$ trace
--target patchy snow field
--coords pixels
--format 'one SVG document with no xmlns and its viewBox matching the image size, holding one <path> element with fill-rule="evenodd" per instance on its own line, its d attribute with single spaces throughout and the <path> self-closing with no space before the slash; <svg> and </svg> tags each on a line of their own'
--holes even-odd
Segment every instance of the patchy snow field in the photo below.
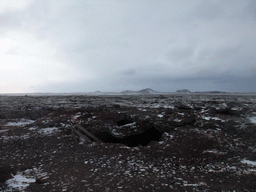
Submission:
<svg viewBox="0 0 256 192">
<path fill-rule="evenodd" d="M 125 95 L 92 96 L 84 95 L 28 97 L 16 96 L 0 96 L 0 191 L 254 191 L 256 187 L 256 144 L 255 95 L 212 95 L 182 94 L 180 95 Z M 112 138 L 108 139 L 109 143 L 86 143 L 78 140 L 72 133 L 73 124 L 79 124 L 95 135 L 104 132 L 120 137 L 139 135 L 150 128 L 154 128 L 163 133 L 161 140 L 154 140 L 152 135 L 144 135 L 151 141 L 145 146 L 133 143 L 133 147 L 129 147 Z"/>
<path fill-rule="evenodd" d="M 249 118 L 251 122 L 252 123 L 256 124 L 256 116 L 252 117 Z"/>
<path fill-rule="evenodd" d="M 19 191 L 23 191 L 31 184 L 29 183 L 34 183 L 37 181 L 33 178 L 29 178 L 25 177 L 22 173 L 18 173 L 17 175 L 12 175 L 13 178 L 6 181 L 7 187 L 6 191 L 12 191 L 16 190 Z"/>
<path fill-rule="evenodd" d="M 27 125 L 31 124 L 35 122 L 34 120 L 22 119 L 19 120 L 21 121 L 13 122 L 9 122 L 4 126 L 22 126 L 23 127 Z"/>
</svg>

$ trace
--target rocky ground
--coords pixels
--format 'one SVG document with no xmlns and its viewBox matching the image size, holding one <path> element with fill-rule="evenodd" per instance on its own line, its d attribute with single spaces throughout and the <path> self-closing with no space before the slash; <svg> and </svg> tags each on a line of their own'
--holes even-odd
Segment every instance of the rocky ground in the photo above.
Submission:
<svg viewBox="0 0 256 192">
<path fill-rule="evenodd" d="M 0 96 L 0 191 L 157 191 L 256 191 L 256 95 L 210 95 L 182 94 L 181 95 L 109 96 L 88 96 L 84 95 L 70 96 Z M 144 146 L 136 141 L 128 144 L 105 138 L 108 143 L 100 142 L 85 143 L 77 140 L 72 133 L 72 127 L 78 123 L 95 135 L 100 135 L 103 131 L 118 137 L 124 137 L 141 134 L 150 128 L 155 128 L 163 135 L 159 141 L 150 135 L 145 136 L 150 142 Z"/>
</svg>

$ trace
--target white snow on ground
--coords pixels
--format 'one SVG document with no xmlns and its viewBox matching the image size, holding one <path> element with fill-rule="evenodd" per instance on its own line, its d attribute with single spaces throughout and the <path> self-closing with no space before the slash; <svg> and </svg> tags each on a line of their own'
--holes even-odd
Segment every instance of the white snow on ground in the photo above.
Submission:
<svg viewBox="0 0 256 192">
<path fill-rule="evenodd" d="M 209 120 L 212 118 L 208 117 L 202 116 L 202 119 Z"/>
<path fill-rule="evenodd" d="M 201 186 L 206 186 L 207 184 L 203 182 L 201 182 L 197 184 L 191 184 L 185 183 L 182 185 L 186 186 L 190 186 L 194 187 Z"/>
<path fill-rule="evenodd" d="M 176 122 L 181 122 L 181 120 L 176 118 L 176 119 L 173 120 Z"/>
<path fill-rule="evenodd" d="M 202 119 L 207 120 L 207 121 L 212 119 L 213 120 L 218 120 L 222 122 L 225 122 L 225 120 L 223 120 L 218 117 L 210 117 L 202 116 Z"/>
<path fill-rule="evenodd" d="M 81 113 L 77 113 L 79 114 L 73 116 L 73 118 L 74 120 L 80 117 L 81 117 Z"/>
<path fill-rule="evenodd" d="M 23 135 L 18 136 L 14 135 L 15 136 L 8 136 L 4 135 L 0 137 L 1 139 L 6 140 L 10 140 L 8 139 L 14 140 L 23 139 L 27 139 L 31 137 L 32 136 L 28 133 Z"/>
<path fill-rule="evenodd" d="M 156 115 L 161 118 L 164 116 L 161 114 Z"/>
<path fill-rule="evenodd" d="M 252 166 L 256 166 L 256 161 L 252 161 L 244 159 L 241 161 L 241 162 L 245 164 L 251 165 Z"/>
<path fill-rule="evenodd" d="M 173 109 L 176 108 L 172 105 L 168 106 L 166 105 L 162 107 L 167 109 L 171 108 L 169 109 Z"/>
<path fill-rule="evenodd" d="M 211 150 L 204 150 L 203 153 L 212 153 L 218 155 L 222 155 L 227 153 L 223 152 L 222 152 L 215 149 Z"/>
<path fill-rule="evenodd" d="M 23 175 L 21 174 L 23 173 L 18 173 L 17 175 L 13 175 L 13 178 L 6 181 L 6 183 L 8 187 L 7 191 L 24 191 L 24 189 L 28 187 L 31 184 L 29 183 L 34 183 L 36 180 L 33 178 L 28 178 Z"/>
<path fill-rule="evenodd" d="M 131 127 L 136 127 L 136 122 L 131 123 L 127 124 L 126 124 L 121 127 L 128 127 L 133 126 Z"/>
<path fill-rule="evenodd" d="M 0 130 L 0 134 L 1 133 L 8 131 L 8 129 L 3 129 L 5 130 Z"/>
<path fill-rule="evenodd" d="M 54 127 L 50 128 L 44 128 L 39 130 L 39 133 L 48 135 L 54 133 L 54 132 L 58 132 L 58 128 Z"/>
<path fill-rule="evenodd" d="M 31 169 L 28 169 L 22 172 L 18 172 L 16 175 L 12 175 L 13 177 L 13 178 L 6 181 L 7 188 L 5 191 L 11 192 L 14 191 L 25 191 L 25 189 L 31 184 L 29 183 L 34 183 L 36 182 L 36 178 L 40 178 L 42 180 L 48 179 L 49 177 L 46 172 L 43 172 L 43 170 L 35 168 Z"/>
<path fill-rule="evenodd" d="M 4 126 L 23 126 L 31 124 L 35 122 L 34 120 L 23 119 L 19 119 L 21 120 L 17 122 L 9 122 Z"/>
<path fill-rule="evenodd" d="M 205 110 L 206 109 L 202 109 L 200 113 L 204 113 L 209 111 L 209 109 Z"/>
<path fill-rule="evenodd" d="M 252 117 L 249 118 L 249 119 L 251 122 L 252 123 L 256 124 L 256 116 Z"/>
</svg>

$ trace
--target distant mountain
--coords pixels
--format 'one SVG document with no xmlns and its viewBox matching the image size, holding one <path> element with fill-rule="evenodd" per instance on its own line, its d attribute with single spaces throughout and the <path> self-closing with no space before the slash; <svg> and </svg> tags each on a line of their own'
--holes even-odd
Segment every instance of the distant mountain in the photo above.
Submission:
<svg viewBox="0 0 256 192">
<path fill-rule="evenodd" d="M 121 94 L 140 94 L 142 95 L 155 94 L 159 92 L 153 90 L 149 88 L 145 88 L 147 89 L 143 89 L 139 91 L 126 90 L 121 92 Z"/>
<path fill-rule="evenodd" d="M 138 92 L 130 90 L 126 90 L 121 92 L 123 94 L 134 94 Z"/>
<path fill-rule="evenodd" d="M 143 94 L 156 94 L 157 92 L 149 88 L 145 89 L 143 89 L 139 91 L 138 92 L 138 93 Z"/>
<path fill-rule="evenodd" d="M 228 92 L 218 91 L 210 91 L 198 92 L 198 91 L 194 93 L 210 94 L 228 94 Z"/>
<path fill-rule="evenodd" d="M 182 90 L 178 90 L 175 92 L 180 93 L 191 93 L 189 90 L 185 89 L 180 89 Z"/>
</svg>

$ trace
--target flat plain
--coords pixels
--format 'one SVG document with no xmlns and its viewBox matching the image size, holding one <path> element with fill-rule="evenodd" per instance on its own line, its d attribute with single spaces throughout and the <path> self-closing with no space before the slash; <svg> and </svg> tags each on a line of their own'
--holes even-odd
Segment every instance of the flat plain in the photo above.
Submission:
<svg viewBox="0 0 256 192">
<path fill-rule="evenodd" d="M 185 94 L 153 95 L 112 95 L 26 96 L 0 96 L 0 191 L 255 191 L 256 185 L 256 95 L 250 94 Z M 95 135 L 101 135 L 101 133 L 109 133 L 113 136 L 125 138 L 130 136 L 139 135 L 151 128 L 158 130 L 162 135 L 160 139 L 156 139 L 153 135 L 146 135 L 147 143 L 142 145 L 139 140 L 132 141 L 128 144 L 112 138 L 100 138 L 106 142 L 83 142 L 74 136 L 72 129 L 75 124 L 79 124 Z"/>
</svg>

